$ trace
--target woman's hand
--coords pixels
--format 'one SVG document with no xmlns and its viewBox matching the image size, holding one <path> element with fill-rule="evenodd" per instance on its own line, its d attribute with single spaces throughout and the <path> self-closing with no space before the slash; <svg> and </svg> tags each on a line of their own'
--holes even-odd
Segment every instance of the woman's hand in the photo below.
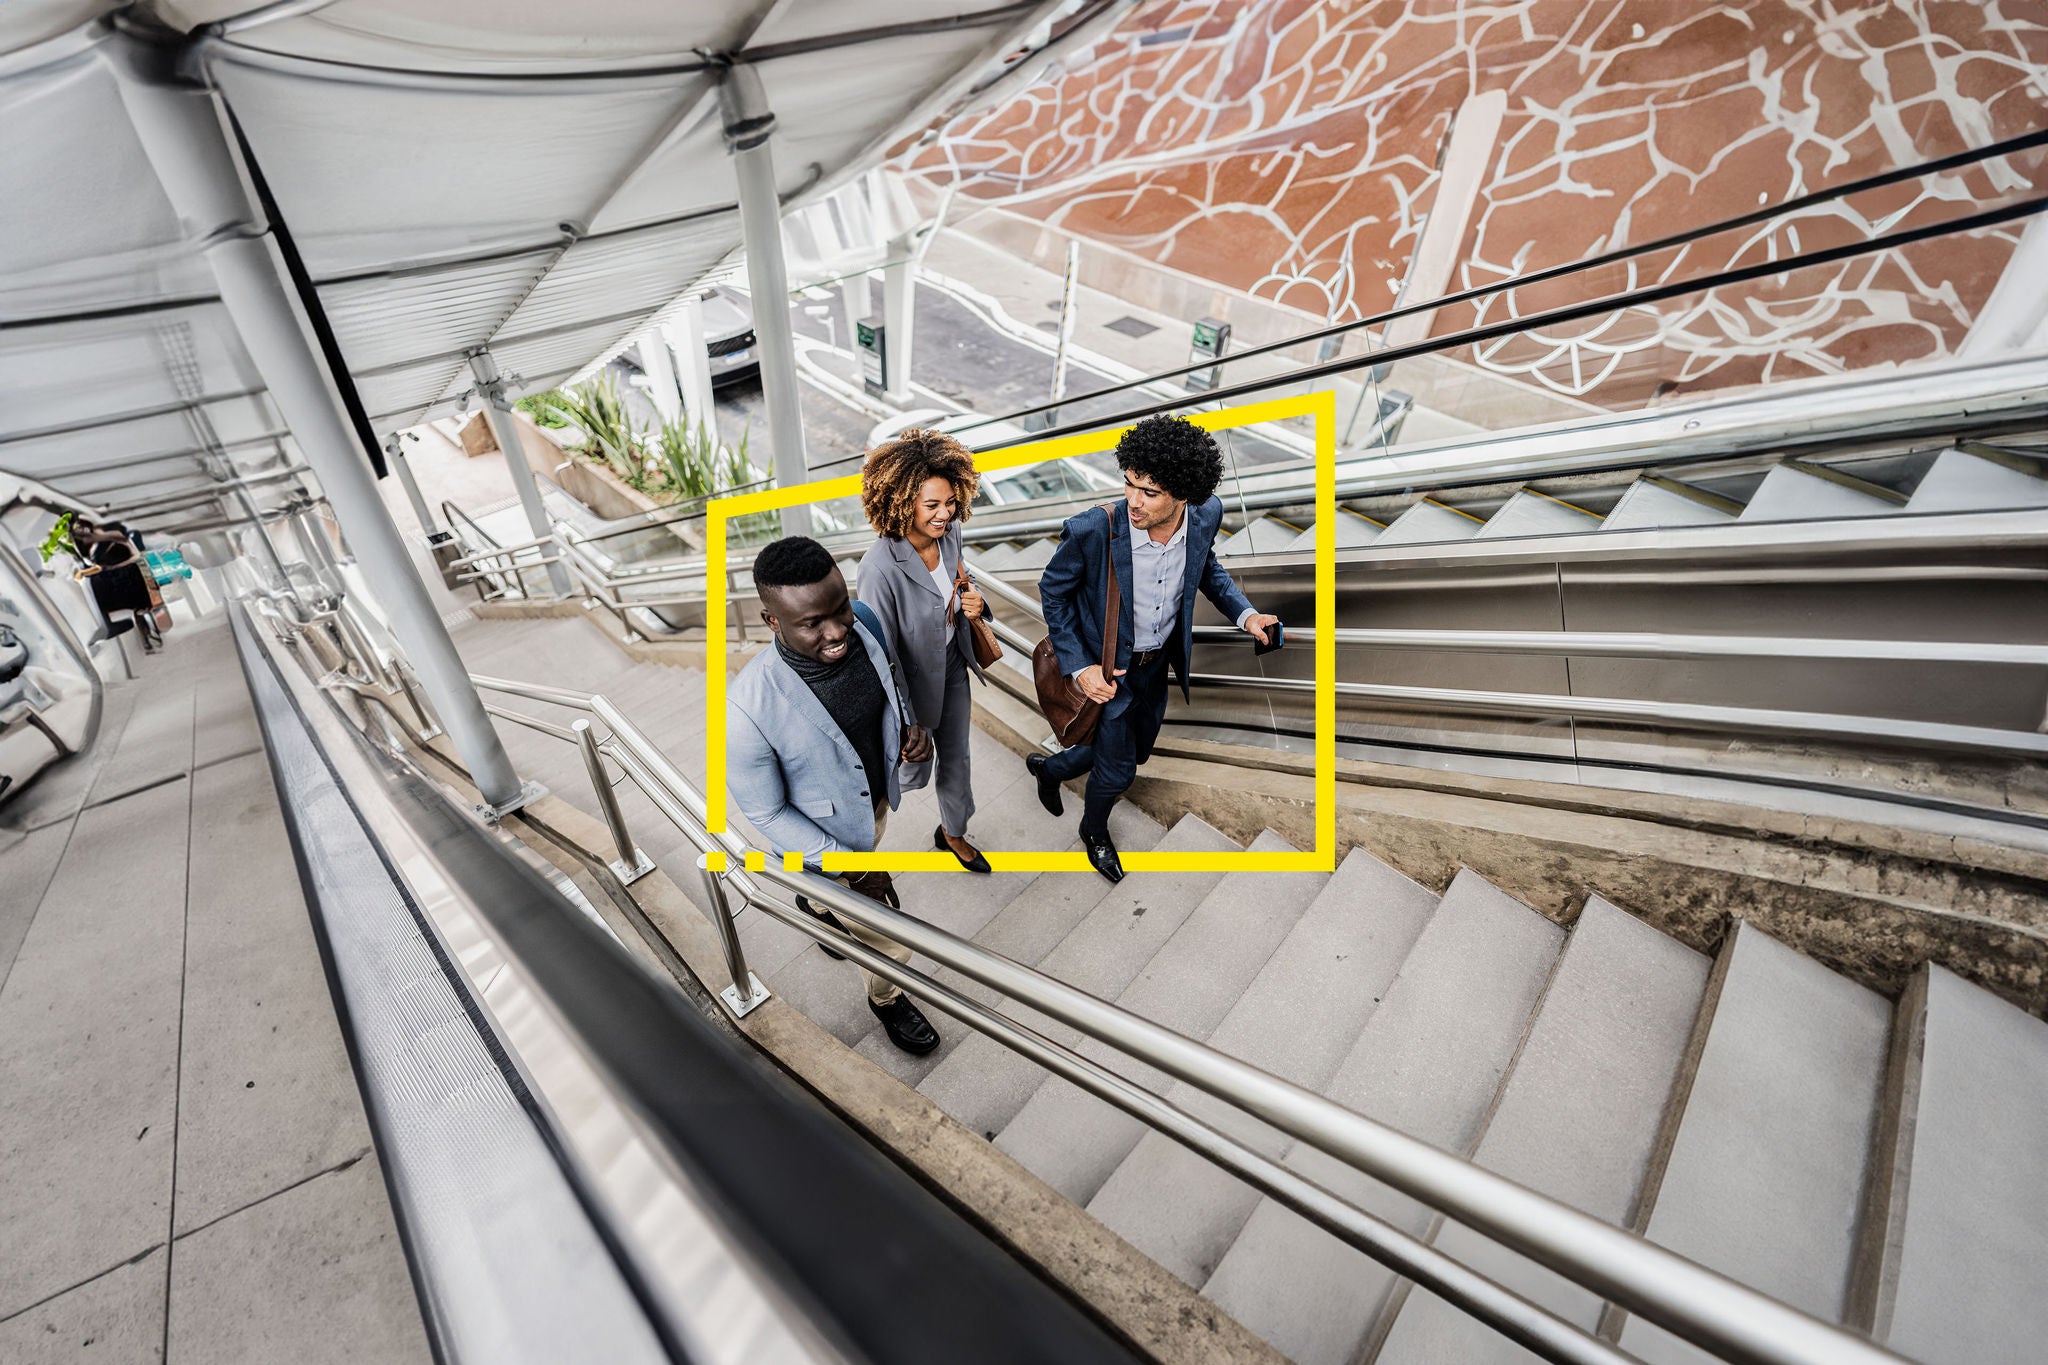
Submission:
<svg viewBox="0 0 2048 1365">
<path fill-rule="evenodd" d="M 961 608 L 969 620 L 981 619 L 985 610 L 985 600 L 978 590 L 970 586 L 967 590 L 961 593 L 960 598 Z"/>
</svg>

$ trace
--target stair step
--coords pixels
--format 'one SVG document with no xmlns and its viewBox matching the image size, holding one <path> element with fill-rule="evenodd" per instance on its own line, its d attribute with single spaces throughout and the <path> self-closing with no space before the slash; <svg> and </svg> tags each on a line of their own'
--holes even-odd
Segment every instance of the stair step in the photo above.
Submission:
<svg viewBox="0 0 2048 1365">
<path fill-rule="evenodd" d="M 1542 992 L 1565 936 L 1563 929 L 1467 870 L 1461 870 L 1327 1090 L 1332 1101 L 1452 1152 L 1469 1152 Z M 1389 1270 L 1269 1199 L 1257 1207 L 1203 1290 L 1210 1299 L 1300 1365 L 1348 1365 L 1374 1323 L 1396 1278 Z M 1286 1163 L 1347 1201 L 1419 1236 L 1429 1227 L 1430 1210 L 1347 1166 L 1296 1145 Z"/>
<path fill-rule="evenodd" d="M 1489 539 L 1588 532 L 1599 529 L 1602 521 L 1599 515 L 1545 494 L 1526 488 L 1516 492 L 1476 534 L 1476 538 Z"/>
<path fill-rule="evenodd" d="M 1644 475 L 1630 484 L 1615 507 L 1602 522 L 1602 529 L 1609 531 L 1720 524 L 1735 521 L 1741 510 L 1740 504 L 1672 480 Z"/>
<path fill-rule="evenodd" d="M 1819 1317 L 1837 1322 L 1843 1315 L 1889 1031 L 1889 1009 L 1884 999 L 1738 920 L 1722 950 L 1718 988 L 1702 1012 L 1704 1040 L 1689 1078 L 1681 1078 L 1665 1128 L 1674 1130 L 1643 1228 L 1648 1239 Z M 1651 1365 L 1708 1360 L 1707 1356 L 1643 1319 L 1629 1317 L 1618 1343 Z"/>
<path fill-rule="evenodd" d="M 1302 535 L 1303 527 L 1268 514 L 1259 517 L 1214 545 L 1214 552 L 1219 558 L 1277 552 L 1288 548 Z"/>
<path fill-rule="evenodd" d="M 1705 988 L 1710 962 L 1702 955 L 1595 896 L 1587 901 L 1473 1157 L 1481 1166 L 1611 1223 L 1624 1224 L 1632 1215 Z M 1390 1364 L 1526 1362 L 1529 1353 L 1444 1301 L 1406 1282 L 1386 1341 L 1374 1359 Z M 1440 1222 L 1435 1244 L 1447 1254 L 1590 1332 L 1598 1325 L 1602 1299 L 1468 1228 Z"/>
<path fill-rule="evenodd" d="M 1483 520 L 1431 499 L 1426 498 L 1408 508 L 1392 521 L 1373 544 L 1380 545 L 1430 543 L 1473 539 L 1484 525 Z"/>
<path fill-rule="evenodd" d="M 1754 522 L 1871 516 L 1897 512 L 1905 500 L 1888 491 L 1825 468 L 1788 461 L 1773 466 L 1740 514 L 1739 521 Z"/>
<path fill-rule="evenodd" d="M 1991 456 L 1997 452 L 1976 453 L 1963 447 L 1941 451 L 1906 504 L 1906 511 L 1917 513 L 2020 509 L 2048 506 L 2048 480 L 2031 473 L 2017 460 L 2010 464 Z"/>
<path fill-rule="evenodd" d="M 1352 850 L 1208 1039 L 1213 1048 L 1314 1091 L 1326 1086 L 1386 991 L 1437 903 L 1438 897 L 1362 851 Z M 1205 1282 L 1262 1196 L 1257 1191 L 1161 1134 L 1147 1133 L 1088 1204 L 1089 1212 L 1153 1259 L 1194 1286 Z M 1288 1145 L 1283 1135 L 1178 1082 L 1166 1097 L 1276 1160 Z"/>
<path fill-rule="evenodd" d="M 2048 1297 L 2041 1293 L 2041 1269 L 2048 1255 L 2048 1024 L 1935 965 L 1902 1001 L 1903 1080 L 1889 1209 L 1874 1223 L 1885 1233 L 1875 1334 L 1893 1350 L 1934 1365 L 2039 1359 L 2048 1333 Z"/>
<path fill-rule="evenodd" d="M 1340 505 L 1333 521 L 1333 546 L 1339 549 L 1358 547 L 1371 544 L 1377 541 L 1386 528 L 1385 524 Z M 1312 524 L 1284 548 L 1295 551 L 1317 549 L 1318 527 Z"/>
<path fill-rule="evenodd" d="M 1250 871 L 1225 874 L 1116 1000 L 1119 1006 L 1197 1040 L 1207 1040 L 1329 878 L 1325 875 L 1297 872 Z M 998 1146 L 1077 1204 L 1087 1203 L 1148 1130 L 1142 1122 L 1059 1077 L 1049 1077 L 995 1140 Z M 1171 1078 L 1091 1040 L 1078 1050 L 1151 1090 L 1165 1089 Z M 1293 852 L 1293 845 L 1267 830 L 1249 846 L 1255 852 Z"/>
<path fill-rule="evenodd" d="M 971 557 L 978 567 L 988 571 L 996 571 L 1008 568 L 1015 560 L 1021 547 L 1017 542 L 1005 541 L 980 550 Z"/>
<path fill-rule="evenodd" d="M 1104 891 L 1070 932 L 1039 959 L 1019 958 L 1084 991 L 1113 1000 L 1224 875 L 1205 872 L 1165 872 L 1131 876 L 1112 888 L 1096 877 L 1077 874 L 1038 878 L 1033 886 L 1079 882 L 1084 897 L 1099 885 Z M 919 1084 L 918 1089 L 961 1123 L 992 1138 L 1014 1118 L 1047 1074 L 1037 1066 L 982 1035 L 966 1040 Z M 1186 815 L 1158 842 L 1159 851 L 1220 852 L 1240 847 L 1196 817 Z M 1004 1010 L 1034 1029 L 1071 1046 L 1077 1039 L 1074 1031 L 1023 1006 Z"/>
<path fill-rule="evenodd" d="M 1030 542 L 1018 549 L 1005 568 L 1007 573 L 1017 573 L 1040 570 L 1044 568 L 1057 548 L 1058 541 L 1048 538 L 1041 538 Z"/>
</svg>

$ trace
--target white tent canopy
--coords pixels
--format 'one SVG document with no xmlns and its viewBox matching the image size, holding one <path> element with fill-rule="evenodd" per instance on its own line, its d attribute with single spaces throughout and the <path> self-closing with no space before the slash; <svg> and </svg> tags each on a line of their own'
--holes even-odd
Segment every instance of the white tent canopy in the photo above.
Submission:
<svg viewBox="0 0 2048 1365">
<path fill-rule="evenodd" d="M 201 258 L 193 224 L 180 222 L 132 123 L 112 49 L 159 53 L 165 68 L 212 88 L 240 133 L 300 257 L 374 431 L 387 432 L 454 410 L 471 384 L 467 353 L 487 346 L 524 390 L 556 384 L 620 345 L 737 252 L 741 228 L 717 92 L 729 63 L 754 67 L 775 118 L 777 184 L 787 208 L 816 202 L 875 163 L 885 150 L 1035 50 L 1069 1 L 902 0 L 885 8 L 847 0 L 737 0 L 679 5 L 670 0 L 292 0 L 268 4 L 167 0 L 131 7 L 81 0 L 27 0 L 0 13 L 0 466 L 84 494 L 152 482 L 149 492 L 226 468 L 280 467 L 293 458 L 288 434 Z"/>
</svg>

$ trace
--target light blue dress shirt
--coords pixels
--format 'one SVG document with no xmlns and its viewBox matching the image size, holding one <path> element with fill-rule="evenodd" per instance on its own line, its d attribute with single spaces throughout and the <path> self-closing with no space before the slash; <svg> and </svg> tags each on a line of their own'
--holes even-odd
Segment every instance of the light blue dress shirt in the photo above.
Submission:
<svg viewBox="0 0 2048 1365">
<path fill-rule="evenodd" d="M 1131 542 L 1133 577 L 1134 651 L 1141 652 L 1158 649 L 1166 643 L 1177 619 L 1186 583 L 1185 566 L 1187 547 L 1188 518 L 1184 511 L 1172 536 L 1162 544 L 1148 533 L 1132 533 Z M 1245 621 L 1257 613 L 1250 607 L 1239 615 L 1236 625 L 1242 630 Z"/>
</svg>

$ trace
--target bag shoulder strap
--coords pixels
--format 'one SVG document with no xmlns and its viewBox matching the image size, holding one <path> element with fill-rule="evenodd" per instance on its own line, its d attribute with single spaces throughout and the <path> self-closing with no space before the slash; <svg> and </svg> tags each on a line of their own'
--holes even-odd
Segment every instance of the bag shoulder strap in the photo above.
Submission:
<svg viewBox="0 0 2048 1365">
<path fill-rule="evenodd" d="M 896 703 L 899 714 L 905 724 L 911 723 L 911 716 L 903 690 L 903 682 L 891 641 L 878 615 L 871 606 L 855 597 L 850 603 L 855 617 L 881 645 L 896 694 Z"/>
<path fill-rule="evenodd" d="M 1102 506 L 1109 525 L 1109 552 L 1106 559 L 1107 589 L 1106 594 L 1106 616 L 1103 634 L 1103 657 L 1101 668 L 1105 682 L 1113 678 L 1117 649 L 1117 639 L 1121 608 L 1120 581 L 1114 570 L 1114 504 Z"/>
</svg>

